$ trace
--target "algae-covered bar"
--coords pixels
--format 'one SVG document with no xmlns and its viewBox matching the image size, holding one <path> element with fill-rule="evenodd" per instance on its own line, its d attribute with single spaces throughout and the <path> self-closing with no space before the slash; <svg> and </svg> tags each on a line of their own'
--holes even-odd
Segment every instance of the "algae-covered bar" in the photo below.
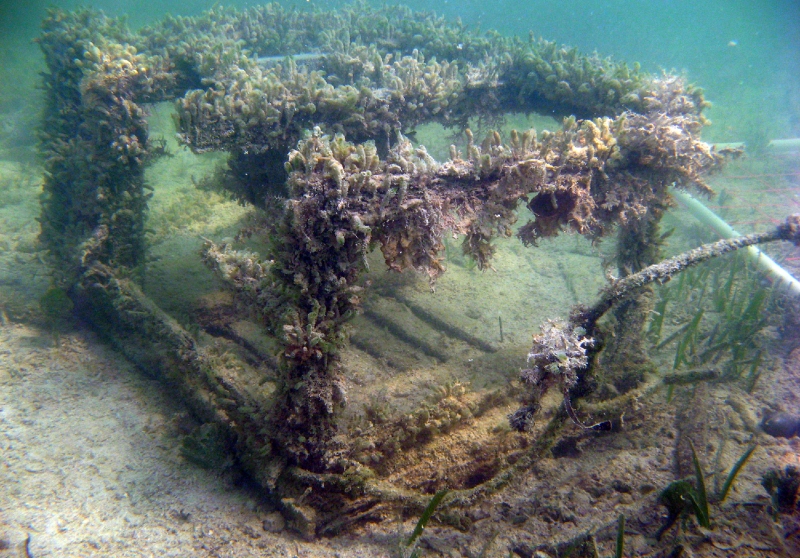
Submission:
<svg viewBox="0 0 800 558">
<path fill-rule="evenodd" d="M 463 250 L 482 270 L 491 267 L 495 239 L 516 236 L 528 247 L 568 229 L 594 240 L 619 231 L 617 267 L 626 276 L 658 262 L 659 220 L 672 203 L 668 186 L 708 193 L 704 178 L 728 157 L 700 140 L 704 92 L 672 74 L 651 75 L 631 66 L 532 37 L 503 37 L 398 6 L 377 10 L 358 3 L 337 11 L 292 11 L 273 3 L 240 11 L 216 8 L 199 17 L 172 17 L 136 32 L 96 11 L 50 12 L 39 40 L 47 65 L 41 148 L 46 167 L 40 237 L 48 249 L 57 280 L 89 320 L 128 356 L 154 373 L 216 432 L 250 476 L 278 501 L 295 528 L 310 536 L 335 532 L 357 522 L 382 520 L 398 510 L 421 512 L 434 491 L 451 489 L 440 506 L 443 520 L 466 527 L 468 509 L 484 495 L 497 490 L 556 443 L 568 414 L 578 423 L 572 404 L 592 391 L 592 362 L 602 357 L 608 373 L 648 366 L 642 344 L 643 317 L 650 302 L 642 285 L 613 309 L 617 318 L 613 333 L 577 320 L 562 332 L 551 323 L 529 354 L 537 367 L 522 371 L 532 390 L 517 382 L 478 394 L 455 382 L 416 410 L 392 414 L 369 410 L 360 424 L 338 420 L 348 400 L 341 353 L 350 341 L 350 321 L 360 313 L 369 288 L 369 255 L 377 249 L 391 271 L 416 270 L 434 284 L 444 271 L 444 235 L 459 235 Z M 143 170 L 164 152 L 147 130 L 147 104 L 173 100 L 175 130 L 188 149 L 228 153 L 227 169 L 210 179 L 263 217 L 244 234 L 266 239 L 263 254 L 208 241 L 201 257 L 233 293 L 239 313 L 261 324 L 262 334 L 276 341 L 277 356 L 250 351 L 258 366 L 221 359 L 144 295 L 138 281 L 146 261 L 148 189 Z M 475 450 L 452 455 L 447 482 L 429 482 L 413 477 L 420 449 L 470 428 L 474 420 L 513 402 L 523 407 L 511 420 L 514 432 L 484 432 Z M 509 112 L 548 112 L 564 118 L 557 132 L 523 131 L 474 137 L 469 122 L 496 122 Z M 406 136 L 426 123 L 439 123 L 464 140 L 440 162 Z M 557 383 L 565 395 L 566 410 L 532 431 L 544 390 Z M 624 395 L 597 405 L 597 416 L 614 428 L 634 397 Z M 517 229 L 518 210 L 527 207 L 534 217 Z M 493 348 L 464 334 L 460 337 L 488 352 Z M 624 297 L 608 299 L 600 315 Z"/>
</svg>

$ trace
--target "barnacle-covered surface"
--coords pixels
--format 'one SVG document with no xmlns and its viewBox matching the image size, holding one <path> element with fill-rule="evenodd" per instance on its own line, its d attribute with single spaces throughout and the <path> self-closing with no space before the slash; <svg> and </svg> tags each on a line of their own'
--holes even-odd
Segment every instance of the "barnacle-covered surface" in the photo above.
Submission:
<svg viewBox="0 0 800 558">
<path fill-rule="evenodd" d="M 250 176 L 246 159 L 265 155 L 279 161 L 302 137 L 303 131 L 320 125 L 326 133 L 342 133 L 352 142 L 374 141 L 383 155 L 399 134 L 427 121 L 464 129 L 470 116 L 493 118 L 505 112 L 550 109 L 554 103 L 562 114 L 617 116 L 628 110 L 697 120 L 705 103 L 701 92 L 672 77 L 656 78 L 597 57 L 588 57 L 545 41 L 509 39 L 495 34 L 474 37 L 464 26 L 396 7 L 377 13 L 361 3 L 336 13 L 299 13 L 272 4 L 240 12 L 218 9 L 198 18 L 170 18 L 135 35 L 117 21 L 91 11 L 51 14 L 40 40 L 50 72 L 45 80 L 50 106 L 41 135 L 49 173 L 45 210 L 54 230 L 43 232 L 43 239 L 63 261 L 102 224 L 110 229 L 110 240 L 101 242 L 102 259 L 133 267 L 141 263 L 143 248 L 142 221 L 147 200 L 140 167 L 155 146 L 149 143 L 139 104 L 178 96 L 176 123 L 185 143 L 196 150 L 223 149 L 232 153 L 231 174 L 240 182 L 250 182 L 242 199 L 259 204 L 286 179 L 276 164 L 261 182 Z M 290 55 L 316 51 L 323 58 L 320 71 L 293 60 Z M 258 56 L 289 55 L 281 64 L 263 66 Z M 75 159 L 77 154 L 89 154 L 99 163 L 91 168 Z M 71 209 L 71 199 L 91 199 L 91 205 Z M 473 251 L 487 250 L 478 236 L 473 235 Z M 455 51 L 443 38 L 452 35 L 461 47 Z M 665 126 L 683 126 L 672 122 L 661 122 Z"/>
<path fill-rule="evenodd" d="M 32 526 L 31 552 L 76 557 L 94 553 L 139 554 L 143 547 L 155 551 L 237 556 L 303 553 L 313 556 L 389 556 L 413 528 L 419 513 L 409 513 L 399 525 L 393 506 L 375 506 L 345 533 L 303 542 L 259 492 L 240 486 L 231 472 L 205 471 L 187 463 L 178 450 L 186 433 L 198 426 L 179 401 L 84 330 L 63 332 L 56 346 L 48 330 L 21 324 L 15 303 L 2 303 L 9 318 L 1 333 L 0 393 L 3 397 L 6 475 L 2 538 L 16 548 Z M 355 333 L 341 355 L 349 405 L 340 412 L 344 430 L 357 436 L 352 455 L 397 485 L 423 491 L 455 486 L 478 486 L 501 473 L 504 465 L 526 459 L 562 397 L 546 398 L 528 433 L 511 433 L 506 416 L 519 406 L 519 373 L 541 321 L 564 314 L 573 302 L 593 303 L 604 281 L 598 251 L 577 235 L 560 235 L 529 250 L 514 239 L 497 240 L 492 269 L 483 273 L 461 255 L 458 243 L 445 234 L 445 271 L 431 294 L 426 275 L 384 272 L 380 250 L 369 254 L 371 286 L 362 300 L 366 312 L 351 322 Z M 691 461 L 674 449 L 691 437 L 706 471 L 711 473 L 717 450 L 722 478 L 754 437 L 760 446 L 741 473 L 724 505 L 712 508 L 713 529 L 700 531 L 689 517 L 681 544 L 714 556 L 792 555 L 794 516 L 782 515 L 776 524 L 767 511 L 769 497 L 760 483 L 763 472 L 792 463 L 795 440 L 776 439 L 759 432 L 760 408 L 794 400 L 796 371 L 768 366 L 751 395 L 727 382 L 678 386 L 670 403 L 663 388 L 641 395 L 625 414 L 625 429 L 616 433 L 585 433 L 566 422 L 552 451 L 518 469 L 503 488 L 471 503 L 461 530 L 439 523 L 452 517 L 439 512 L 426 530 L 421 542 L 425 555 L 478 555 L 490 539 L 489 554 L 555 552 L 548 541 L 572 540 L 596 524 L 595 539 L 601 555 L 613 554 L 617 515 L 627 515 L 626 549 L 648 556 L 678 545 L 677 526 L 654 543 L 666 509 L 657 502 L 660 491 L 679 474 L 692 476 Z M 217 241 L 232 236 L 246 210 L 202 190 L 193 191 L 191 177 L 211 172 L 208 157 L 183 153 L 170 145 L 176 156 L 160 160 L 146 172 L 155 189 L 147 224 L 156 231 L 145 288 L 160 304 L 169 302 L 158 286 L 167 277 L 180 285 L 169 291 L 188 310 L 199 293 L 206 293 L 200 311 L 224 310 L 232 300 L 199 274 L 197 233 Z M 23 214 L 14 204 L 2 207 L 4 253 L 0 261 L 5 295 L 16 276 L 20 293 L 29 288 L 31 276 L 46 288 L 44 266 L 32 251 L 38 227 L 29 208 L 27 228 L 11 227 Z M 266 363 L 276 349 L 257 345 L 256 324 L 245 319 L 247 307 L 241 307 L 225 336 L 197 336 L 235 374 L 242 345 L 262 352 Z M 439 356 L 431 355 L 388 329 L 388 319 L 425 339 Z M 263 394 L 275 393 L 276 370 L 262 365 L 256 376 Z M 36 195 L 22 185 L 4 190 L 4 203 L 12 204 L 15 195 L 35 207 Z M 575 408 L 583 420 L 603 417 L 601 407 L 579 400 Z M 494 346 L 494 353 L 456 337 L 454 325 Z M 690 242 L 691 221 L 668 216 L 685 227 L 670 239 Z M 270 266 L 252 244 L 228 243 Z M 432 327 L 421 309 L 450 322 Z M 725 172 L 736 175 L 752 167 L 752 160 Z M 505 336 L 501 343 L 496 312 L 501 312 Z M 613 240 L 600 245 L 601 253 L 613 254 Z M 166 104 L 153 111 L 156 121 L 168 113 Z M 667 348 L 663 368 L 671 369 L 673 352 Z M 47 532 L 54 518 L 65 530 Z M 182 238 L 194 248 L 176 252 Z M 214 314 L 216 326 L 233 314 Z M 300 501 L 313 502 L 316 488 Z M 715 188 L 731 184 L 712 178 Z M 153 136 L 162 132 L 150 119 Z M 359 512 L 340 506 L 341 514 Z M 680 315 L 670 308 L 669 320 Z M 34 501 L 46 511 L 25 504 Z"/>
<path fill-rule="evenodd" d="M 397 7 L 376 12 L 361 3 L 352 8 L 332 14 L 286 14 L 277 6 L 258 7 L 241 13 L 212 13 L 213 26 L 206 21 L 180 20 L 178 40 L 165 45 L 156 38 L 173 31 L 174 21 L 152 29 L 142 47 L 172 59 L 183 74 L 192 74 L 201 86 L 187 92 L 178 105 L 178 126 L 187 143 L 195 149 L 223 149 L 259 153 L 273 148 L 285 153 L 311 125 L 324 125 L 330 133 L 343 132 L 352 142 L 372 138 L 384 146 L 394 132 L 412 130 L 420 123 L 434 121 L 464 129 L 470 116 L 492 118 L 504 112 L 536 110 L 583 116 L 615 115 L 627 110 L 642 111 L 653 109 L 653 76 L 599 57 L 585 55 L 547 41 L 510 39 L 491 33 L 479 37 L 461 25 Z M 705 104 L 701 90 L 690 87 L 686 92 L 690 102 L 670 110 L 698 114 Z M 302 63 L 302 54 L 310 52 L 319 53 L 319 70 Z M 265 67 L 258 57 L 289 55 L 282 63 Z M 281 40 L 251 30 L 267 25 Z M 191 31 L 195 26 L 210 30 L 203 34 Z M 299 53 L 300 63 L 289 57 Z"/>
<path fill-rule="evenodd" d="M 47 104 L 40 136 L 42 153 L 47 171 L 42 203 L 43 223 L 41 239 L 46 244 L 66 286 L 75 280 L 83 264 L 80 243 L 89 242 L 93 253 L 89 258 L 127 267 L 140 265 L 144 254 L 144 218 L 148 197 L 143 180 L 143 166 L 149 152 L 145 113 L 140 104 L 160 100 L 171 94 L 175 82 L 167 63 L 157 56 L 139 54 L 128 42 L 130 35 L 120 23 L 93 12 L 84 11 L 70 16 L 54 12 L 44 24 L 40 41 L 49 71 L 44 80 Z"/>
<path fill-rule="evenodd" d="M 294 12 L 273 4 L 239 12 L 216 8 L 198 18 L 171 18 L 137 33 L 92 11 L 50 14 L 41 42 L 48 59 L 48 110 L 42 133 L 46 169 L 42 239 L 60 270 L 60 281 L 94 323 L 114 337 L 125 353 L 182 394 L 196 415 L 224 437 L 217 446 L 233 450 L 238 464 L 272 497 L 293 528 L 308 537 L 327 535 L 422 510 L 431 493 L 447 487 L 455 492 L 442 504 L 441 521 L 464 530 L 488 516 L 522 524 L 543 516 L 558 525 L 572 521 L 557 497 L 503 502 L 506 486 L 538 467 L 547 478 L 548 456 L 577 456 L 590 435 L 569 429 L 560 398 L 572 390 L 578 413 L 641 424 L 640 399 L 650 397 L 656 381 L 648 377 L 616 392 L 612 369 L 585 381 L 578 377 L 591 341 L 579 329 L 561 330 L 548 324 L 534 341 L 525 386 L 518 379 L 537 323 L 567 313 L 569 303 L 589 302 L 603 281 L 599 259 L 587 245 L 622 229 L 619 270 L 627 274 L 658 256 L 644 250 L 670 202 L 668 185 L 710 194 L 704 178 L 726 159 L 700 139 L 704 94 L 675 75 L 647 75 L 639 69 L 537 39 L 506 38 L 403 8 L 372 9 L 360 3 L 335 12 Z M 174 101 L 173 118 L 181 143 L 204 157 L 229 157 L 225 167 L 197 166 L 200 194 L 216 212 L 208 239 L 191 239 L 158 208 L 152 261 L 145 265 L 147 189 L 173 141 L 153 139 L 145 117 L 155 100 Z M 485 131 L 510 112 L 546 111 L 566 118 L 555 130 Z M 416 128 L 433 123 L 449 128 L 456 138 L 447 156 L 436 159 L 413 138 Z M 186 258 L 168 259 L 167 243 L 188 253 L 198 251 L 217 279 Z M 684 437 L 707 418 L 687 404 Z M 663 452 L 635 433 L 626 439 L 663 461 Z M 508 422 L 522 395 L 527 411 Z M 476 300 L 492 297 L 504 302 L 496 310 Z M 225 202 L 213 188 L 227 193 L 247 209 Z M 629 335 L 641 335 L 641 323 L 627 322 Z M 609 436 L 596 443 L 609 449 L 620 441 Z M 564 230 L 580 234 L 548 243 Z M 177 286 L 161 288 L 163 278 L 175 279 Z M 561 386 L 560 393 L 545 394 L 551 383 Z M 598 351 L 615 344 L 607 334 Z M 531 555 L 523 540 L 515 552 Z M 569 293 L 553 293 L 554 280 Z"/>
<path fill-rule="evenodd" d="M 600 237 L 613 223 L 633 219 L 666 196 L 666 186 L 673 181 L 685 185 L 700 181 L 700 171 L 713 169 L 721 159 L 701 143 L 680 136 L 681 126 L 647 123 L 656 139 L 641 141 L 645 134 L 627 129 L 629 115 L 623 114 L 616 120 L 587 121 L 581 129 L 569 120 L 564 130 L 538 141 L 533 131 L 511 134 L 511 144 L 505 147 L 499 134 L 493 131 L 478 148 L 468 132 L 467 160 L 459 156 L 438 165 L 422 147 L 416 149 L 401 135 L 383 162 L 374 144 L 351 145 L 340 134 L 331 139 L 317 128 L 290 153 L 286 166 L 291 193 L 283 223 L 278 229 L 279 241 L 273 251 L 275 262 L 268 269 L 246 254 L 234 255 L 212 244 L 205 257 L 261 310 L 268 330 L 283 322 L 282 357 L 288 373 L 285 405 L 279 405 L 280 443 L 292 460 L 322 471 L 331 466 L 330 456 L 341 453 L 331 447 L 337 428 L 330 420 L 336 406 L 346 400 L 338 363 L 340 349 L 346 340 L 345 323 L 360 307 L 362 272 L 368 268 L 367 255 L 371 245 L 378 245 L 390 270 L 416 269 L 435 281 L 443 270 L 441 259 L 444 229 L 465 235 L 464 250 L 482 268 L 489 267 L 494 236 L 511 236 L 518 204 L 532 194 L 533 221 L 520 229 L 523 240 L 557 234 L 562 223 L 589 237 Z M 625 169 L 626 182 L 611 182 L 615 165 Z M 605 196 L 628 203 L 604 203 L 605 208 L 594 211 L 596 200 L 603 201 Z M 257 295 L 245 288 L 242 273 L 259 289 Z M 629 161 L 635 161 L 647 178 L 638 180 Z M 537 214 L 539 196 L 547 200 L 550 208 Z M 544 216 L 551 229 L 536 229 Z"/>
<path fill-rule="evenodd" d="M 101 224 L 111 231 L 107 239 L 93 243 L 100 259 L 129 267 L 140 265 L 145 247 L 142 226 L 147 199 L 140 168 L 151 150 L 141 112 L 141 103 L 179 96 L 177 122 L 184 141 L 194 149 L 227 149 L 237 158 L 270 152 L 279 158 L 295 145 L 304 130 L 320 124 L 331 133 L 343 131 L 352 142 L 373 139 L 383 151 L 396 134 L 430 120 L 464 128 L 470 115 L 489 115 L 510 110 L 536 110 L 540 98 L 563 105 L 562 113 L 619 113 L 627 107 L 643 107 L 651 78 L 608 61 L 584 57 L 542 41 L 521 42 L 490 34 L 477 37 L 462 25 L 399 8 L 377 12 L 360 3 L 338 13 L 299 13 L 272 4 L 240 12 L 216 9 L 198 18 L 169 18 L 134 35 L 120 22 L 89 10 L 71 13 L 53 12 L 45 23 L 41 41 L 49 71 L 45 82 L 49 106 L 41 136 L 49 174 L 43 240 L 51 246 L 57 262 L 75 258 L 76 247 L 90 238 Z M 262 68 L 257 57 L 308 53 L 321 52 L 323 70 L 313 70 L 289 58 L 281 64 Z M 586 79 L 585 88 L 608 90 L 602 105 L 584 102 L 579 81 Z M 692 89 L 693 111 L 700 112 L 703 95 Z M 263 182 L 274 187 L 286 178 L 278 172 Z M 624 104 L 625 91 L 636 91 L 638 103 Z M 264 192 L 249 195 L 250 201 L 263 202 Z M 520 75 L 527 85 L 523 91 L 512 77 Z M 572 81 L 575 99 L 563 87 Z M 564 74 L 566 68 L 576 67 L 574 76 Z M 87 201 L 73 208 L 71 199 Z M 85 163 L 89 153 L 97 165 Z"/>
<path fill-rule="evenodd" d="M 430 116 L 448 122 L 465 123 L 465 108 L 489 114 L 502 110 L 529 110 L 551 105 L 560 107 L 563 114 L 598 115 L 645 108 L 651 77 L 629 66 L 578 52 L 541 39 L 520 40 L 491 33 L 480 35 L 461 23 L 453 23 L 435 15 L 396 6 L 376 10 L 360 2 L 337 12 L 296 12 L 271 4 L 239 12 L 216 9 L 199 18 L 171 18 L 142 32 L 136 46 L 175 61 L 179 73 L 206 90 L 189 93 L 181 105 L 182 130 L 197 148 L 213 147 L 221 141 L 231 145 L 267 148 L 280 142 L 278 134 L 290 134 L 295 117 L 299 125 L 319 110 L 315 123 L 334 122 L 338 111 L 347 110 L 349 118 L 338 124 L 358 141 L 359 127 L 375 125 L 369 113 L 378 110 L 382 121 L 392 126 L 394 117 L 406 128 Z M 259 58 L 307 53 L 321 53 L 323 71 L 300 74 L 289 59 L 281 67 L 258 72 Z M 193 138 L 211 124 L 227 127 L 227 138 Z M 251 141 L 247 133 L 254 133 L 255 121 L 268 122 L 270 136 Z M 699 107 L 703 102 L 701 89 L 690 90 Z"/>
</svg>

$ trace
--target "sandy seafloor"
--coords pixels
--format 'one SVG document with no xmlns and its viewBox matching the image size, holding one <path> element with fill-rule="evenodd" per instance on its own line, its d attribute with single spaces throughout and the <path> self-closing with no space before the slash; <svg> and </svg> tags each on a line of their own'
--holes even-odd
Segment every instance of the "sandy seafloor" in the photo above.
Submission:
<svg viewBox="0 0 800 558">
<path fill-rule="evenodd" d="M 156 382 L 98 339 L 97 335 L 76 319 L 53 330 L 43 319 L 37 302 L 49 285 L 44 257 L 36 243 L 40 167 L 0 160 L 0 552 L 0 556 L 69 557 L 94 556 L 341 556 L 400 556 L 398 544 L 413 530 L 414 518 L 362 526 L 336 537 L 310 541 L 287 529 L 282 518 L 252 485 L 234 474 L 209 472 L 185 461 L 179 451 L 188 411 Z M 431 522 L 420 542 L 424 556 L 532 556 L 535 546 L 593 532 L 604 556 L 612 555 L 618 514 L 627 515 L 626 555 L 665 554 L 683 540 L 686 556 L 800 556 L 800 516 L 772 517 L 760 478 L 769 469 L 800 464 L 800 441 L 771 438 L 756 428 L 765 407 L 800 412 L 800 349 L 789 318 L 782 318 L 766 341 L 770 356 L 752 395 L 733 384 L 703 384 L 695 390 L 684 389 L 669 403 L 662 388 L 640 398 L 621 433 L 585 437 L 575 429 L 574 451 L 540 461 L 473 509 L 471 530 L 463 532 Z M 545 318 L 565 316 L 572 303 L 591 301 L 604 282 L 600 258 L 614 250 L 611 240 L 596 248 L 577 236 L 566 235 L 528 250 L 515 240 L 501 241 L 493 270 L 481 273 L 454 254 L 435 294 L 411 278 L 397 282 L 420 301 L 482 338 L 498 344 L 497 315 L 503 316 L 505 330 L 498 357 L 505 369 L 478 370 L 475 349 L 455 346 L 463 355 L 441 364 L 409 353 L 407 367 L 423 381 L 512 379 L 524 363 L 531 335 Z M 246 210 L 216 194 L 196 191 L 193 184 L 221 160 L 219 156 L 197 157 L 171 143 L 174 156 L 157 162 L 147 175 L 156 192 L 151 208 L 152 247 L 146 290 L 162 306 L 180 317 L 182 304 L 217 287 L 197 258 L 201 235 L 217 239 L 231 236 Z M 675 444 L 686 435 L 695 441 L 707 469 L 727 471 L 752 440 L 760 444 L 725 503 L 712 506 L 713 530 L 699 529 L 691 519 L 680 533 L 675 527 L 658 542 L 653 538 L 666 513 L 657 503 L 658 492 L 675 478 Z M 775 158 L 751 159 L 731 166 L 711 184 L 730 193 L 727 215 L 747 231 L 770 226 L 770 220 L 800 210 L 797 154 Z M 384 363 L 353 348 L 343 357 L 350 380 L 386 381 L 388 397 L 403 396 Z M 682 247 L 691 244 L 692 218 L 679 214 L 666 219 L 682 228 L 672 241 Z M 164 106 L 155 111 L 153 134 L 172 139 Z M 800 251 L 779 246 L 772 252 L 797 273 Z M 386 302 L 372 299 L 374 309 Z"/>
</svg>

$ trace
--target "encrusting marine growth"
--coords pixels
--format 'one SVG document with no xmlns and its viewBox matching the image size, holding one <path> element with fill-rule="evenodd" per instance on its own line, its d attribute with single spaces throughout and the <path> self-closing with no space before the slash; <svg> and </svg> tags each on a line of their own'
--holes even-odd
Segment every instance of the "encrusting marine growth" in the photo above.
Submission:
<svg viewBox="0 0 800 558">
<path fill-rule="evenodd" d="M 631 296 L 653 282 L 663 284 L 682 271 L 689 267 L 736 250 L 757 244 L 781 240 L 800 246 L 800 215 L 791 215 L 785 222 L 771 231 L 723 240 L 702 246 L 680 255 L 660 262 L 612 283 L 601 295 L 600 300 L 591 307 L 579 306 L 573 308 L 568 324 L 548 322 L 542 326 L 542 332 L 534 337 L 532 349 L 528 356 L 528 363 L 533 362 L 533 367 L 522 371 L 521 378 L 525 383 L 532 385 L 534 403 L 524 406 L 509 417 L 513 428 L 524 431 L 538 408 L 538 401 L 553 384 L 558 384 L 565 397 L 565 408 L 571 419 L 581 427 L 599 430 L 609 429 L 613 426 L 607 421 L 586 427 L 577 417 L 570 402 L 570 391 L 579 383 L 579 376 L 591 374 L 589 365 L 594 356 L 593 349 L 597 343 L 594 337 L 598 332 L 598 320 L 614 305 Z M 763 422 L 762 426 L 765 432 L 775 436 L 792 437 L 797 429 L 790 415 L 779 413 Z"/>
<path fill-rule="evenodd" d="M 261 486 L 277 495 L 294 527 L 311 536 L 384 516 L 387 504 L 423 510 L 428 497 L 378 477 L 398 452 L 485 412 L 493 400 L 474 401 L 455 388 L 430 407 L 385 423 L 381 439 L 354 441 L 335 419 L 347 400 L 340 353 L 349 341 L 348 321 L 360 311 L 370 251 L 379 248 L 390 270 L 415 269 L 434 282 L 443 272 L 444 233 L 464 235 L 462 248 L 483 270 L 491 265 L 495 238 L 512 236 L 520 207 L 527 206 L 535 216 L 515 233 L 526 246 L 569 229 L 596 240 L 619 228 L 625 250 L 618 265 L 627 275 L 653 264 L 658 255 L 648 250 L 663 211 L 671 205 L 668 186 L 711 192 L 702 179 L 736 152 L 719 152 L 698 139 L 706 104 L 701 90 L 672 75 L 655 75 L 543 40 L 480 34 L 458 23 L 395 6 L 376 10 L 360 2 L 336 12 L 286 10 L 275 3 L 239 11 L 215 8 L 200 17 L 169 18 L 136 32 L 94 10 L 50 11 L 39 40 L 48 66 L 44 81 L 47 105 L 40 133 L 45 168 L 41 240 L 50 251 L 56 285 L 131 358 L 159 372 L 203 421 L 219 425 L 220 445 L 235 448 L 237 460 Z M 257 377 L 225 367 L 142 293 L 135 281 L 144 263 L 146 243 L 144 222 L 149 196 L 143 169 L 159 152 L 148 136 L 145 103 L 174 99 L 176 128 L 183 143 L 195 151 L 220 150 L 229 152 L 228 168 L 215 179 L 238 199 L 269 216 L 259 234 L 272 237 L 269 253 L 259 254 L 208 241 L 202 256 L 279 345 L 279 387 L 265 396 Z M 514 428 L 525 429 L 546 389 L 555 384 L 565 393 L 569 415 L 580 424 L 568 400 L 593 356 L 611 343 L 596 343 L 595 321 L 622 297 L 624 281 L 646 284 L 635 273 L 613 285 L 595 309 L 575 314 L 568 325 L 548 323 L 535 339 L 523 380 L 533 388 L 528 407 L 511 418 Z M 548 447 L 546 439 L 525 457 L 466 474 L 462 492 L 448 494 L 440 508 L 465 506 L 503 483 Z M 469 118 L 496 123 L 505 113 L 547 111 L 566 117 L 557 132 L 489 132 L 481 142 L 469 129 Z M 439 162 L 405 136 L 419 124 L 437 122 L 465 136 L 465 150 L 451 146 L 449 160 Z M 641 336 L 634 328 L 619 338 Z"/>
</svg>

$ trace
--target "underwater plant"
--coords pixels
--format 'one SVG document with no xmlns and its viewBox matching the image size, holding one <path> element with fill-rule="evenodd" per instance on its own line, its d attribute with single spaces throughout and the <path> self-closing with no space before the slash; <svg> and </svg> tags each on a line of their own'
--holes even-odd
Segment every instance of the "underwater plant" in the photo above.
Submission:
<svg viewBox="0 0 800 558">
<path fill-rule="evenodd" d="M 593 339 L 598 330 L 597 321 L 612 307 L 651 283 L 663 283 L 687 268 L 736 250 L 764 242 L 784 240 L 800 246 L 800 215 L 793 215 L 773 230 L 710 243 L 650 266 L 638 272 L 613 282 L 601 295 L 600 300 L 590 307 L 580 306 L 573 309 L 568 324 L 549 323 L 543 326 L 543 334 L 535 336 L 531 353 L 539 362 L 536 369 L 522 371 L 522 380 L 533 385 L 534 400 L 538 400 L 551 385 L 558 382 L 565 394 L 564 406 L 571 419 L 580 427 L 604 431 L 612 426 L 608 420 L 588 427 L 579 420 L 572 409 L 569 392 L 584 377 L 590 374 L 594 355 L 590 352 L 599 350 Z M 527 405 L 520 410 L 524 415 L 510 414 L 512 424 L 520 426 L 528 424 L 538 407 Z M 584 339 L 592 339 L 592 343 L 585 343 Z M 699 323 L 699 318 L 692 321 Z M 552 376 L 553 372 L 561 375 Z"/>
<path fill-rule="evenodd" d="M 623 558 L 624 554 L 624 544 L 625 522 L 626 522 L 624 514 L 620 514 L 618 520 L 618 525 L 616 541 L 615 550 L 615 558 Z"/>
<path fill-rule="evenodd" d="M 690 445 L 694 475 L 694 482 L 687 479 L 678 480 L 671 483 L 659 494 L 659 501 L 667 508 L 668 516 L 665 523 L 659 530 L 655 538 L 659 539 L 680 518 L 690 513 L 694 514 L 699 525 L 707 529 L 712 528 L 709 497 L 705 482 L 705 474 L 696 453 L 694 446 L 690 440 Z M 714 503 L 721 504 L 725 500 L 736 478 L 741 470 L 757 447 L 753 444 L 743 453 L 731 468 L 720 491 L 714 497 Z"/>
<path fill-rule="evenodd" d="M 448 493 L 448 489 L 438 491 L 433 497 L 423 511 L 414 529 L 402 546 L 402 552 L 403 558 L 419 558 L 419 550 L 416 546 L 418 540 L 428 523 L 435 513 L 437 508 Z"/>
<path fill-rule="evenodd" d="M 707 380 L 730 381 L 742 381 L 748 393 L 753 390 L 759 377 L 764 355 L 762 333 L 770 323 L 771 313 L 769 309 L 774 307 L 778 288 L 766 284 L 761 274 L 753 271 L 753 266 L 737 255 L 685 272 L 674 284 L 661 287 L 648 332 L 648 337 L 653 347 L 658 351 L 676 341 L 673 370 L 688 368 L 688 372 L 682 375 L 675 374 L 664 376 L 664 383 L 670 385 Z M 668 305 L 676 310 L 670 312 L 670 322 L 681 324 L 661 341 L 661 335 Z M 693 313 L 685 313 L 684 308 L 694 308 Z"/>
</svg>

